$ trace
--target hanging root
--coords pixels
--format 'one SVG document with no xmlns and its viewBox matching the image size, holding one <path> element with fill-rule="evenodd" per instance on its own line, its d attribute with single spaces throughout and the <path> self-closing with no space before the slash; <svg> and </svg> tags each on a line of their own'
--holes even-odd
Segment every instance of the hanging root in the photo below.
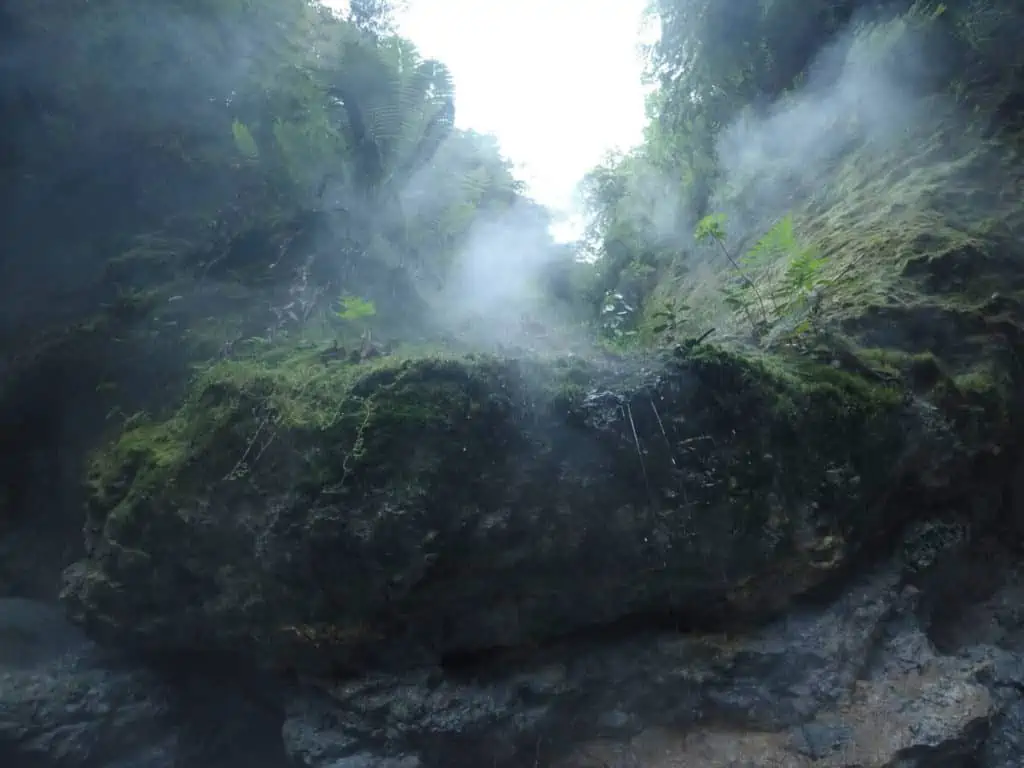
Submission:
<svg viewBox="0 0 1024 768">
<path fill-rule="evenodd" d="M 654 506 L 654 495 L 650 483 L 638 435 L 630 404 L 627 402 L 625 405 L 625 411 L 628 416 L 637 452 L 639 458 L 646 489 L 650 503 Z"/>
</svg>

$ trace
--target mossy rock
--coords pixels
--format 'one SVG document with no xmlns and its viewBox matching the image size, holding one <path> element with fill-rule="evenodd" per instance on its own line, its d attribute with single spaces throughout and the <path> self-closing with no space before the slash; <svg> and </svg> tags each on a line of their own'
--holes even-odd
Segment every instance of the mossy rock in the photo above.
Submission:
<svg viewBox="0 0 1024 768">
<path fill-rule="evenodd" d="M 492 647 L 536 643 L 561 634 L 638 615 L 676 616 L 683 622 L 741 620 L 770 612 L 842 568 L 870 540 L 914 511 L 889 503 L 896 494 L 943 475 L 958 454 L 957 441 L 944 423 L 909 402 L 900 390 L 827 367 L 790 368 L 776 359 L 749 360 L 707 346 L 644 363 L 594 365 L 576 360 L 518 360 L 492 357 L 381 359 L 359 365 L 322 363 L 313 352 L 218 364 L 199 377 L 181 410 L 168 421 L 135 423 L 94 459 L 88 558 L 71 569 L 65 598 L 72 613 L 96 632 L 152 650 L 238 651 L 274 665 L 322 669 L 381 660 L 425 660 Z"/>
</svg>

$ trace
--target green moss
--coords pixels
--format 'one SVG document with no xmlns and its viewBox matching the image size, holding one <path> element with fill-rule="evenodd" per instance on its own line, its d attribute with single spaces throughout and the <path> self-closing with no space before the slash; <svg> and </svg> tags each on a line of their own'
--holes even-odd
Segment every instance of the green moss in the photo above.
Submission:
<svg viewBox="0 0 1024 768">
<path fill-rule="evenodd" d="M 939 358 L 932 352 L 909 353 L 902 350 L 890 348 L 857 348 L 856 354 L 868 368 L 893 381 L 900 381 L 912 391 L 920 393 L 930 391 L 949 375 Z"/>
<path fill-rule="evenodd" d="M 981 370 L 975 370 L 955 376 L 952 381 L 954 387 L 960 392 L 966 394 L 973 394 L 981 396 L 994 396 L 1003 397 L 1007 394 L 1006 389 L 1007 382 L 1005 377 L 999 376 L 990 368 Z"/>
<path fill-rule="evenodd" d="M 191 482 L 214 483 L 251 476 L 251 483 L 292 483 L 298 488 L 335 489 L 386 481 L 396 444 L 414 451 L 425 438 L 443 436 L 447 445 L 433 444 L 429 452 L 440 470 L 447 455 L 472 443 L 478 447 L 511 438 L 507 428 L 510 416 L 555 410 L 567 414 L 584 396 L 588 365 L 578 360 L 562 361 L 541 371 L 540 364 L 516 363 L 488 357 L 382 357 L 359 363 L 324 362 L 320 351 L 274 347 L 253 358 L 220 361 L 197 374 L 183 405 L 169 418 L 160 421 L 141 415 L 131 419 L 118 439 L 94 455 L 89 475 L 95 517 L 132 508 L 151 494 Z M 300 473 L 280 474 L 289 460 Z"/>
<path fill-rule="evenodd" d="M 743 406 L 735 413 L 737 424 L 747 424 L 751 418 L 758 420 L 754 430 L 763 436 L 771 434 L 772 452 L 791 447 L 796 454 L 823 456 L 845 453 L 845 447 L 837 451 L 836 440 L 850 440 L 858 430 L 883 434 L 892 430 L 879 427 L 881 422 L 899 412 L 904 404 L 904 393 L 898 386 L 798 356 L 761 355 L 751 356 L 710 345 L 702 345 L 689 352 L 687 366 L 698 373 L 708 396 L 740 400 L 753 398 L 752 407 Z M 819 467 L 808 473 L 815 476 Z"/>
<path fill-rule="evenodd" d="M 510 599 L 528 607 L 521 630 L 528 640 L 572 630 L 579 622 L 559 604 L 571 590 L 549 595 L 553 578 L 586 583 L 570 600 L 621 603 L 636 611 L 684 608 L 694 593 L 747 603 L 754 612 L 815 584 L 882 527 L 898 524 L 900 514 L 880 504 L 900 482 L 922 434 L 896 387 L 805 358 L 747 353 L 705 343 L 651 357 L 595 361 L 436 355 L 380 359 L 358 365 L 321 362 L 315 351 L 273 350 L 252 359 L 221 362 L 198 374 L 182 409 L 163 422 L 140 419 L 95 458 L 93 518 L 110 555 L 89 557 L 90 576 L 74 597 L 88 614 L 121 622 L 128 632 L 178 632 L 185 642 L 230 618 L 230 643 L 251 646 L 287 627 L 359 629 L 366 644 L 398 622 L 430 637 L 439 618 Z M 325 637 L 318 654 L 347 656 L 349 640 Z M 643 537 L 663 546 L 655 572 Z M 197 612 L 181 587 L 182 579 L 205 601 Z M 269 554 L 253 557 L 253 539 L 266 540 Z"/>
<path fill-rule="evenodd" d="M 849 455 L 850 447 L 893 434 L 892 422 L 904 402 L 901 388 L 804 358 L 741 354 L 715 345 L 699 345 L 659 361 L 633 361 L 618 368 L 600 369 L 583 360 L 528 361 L 482 356 L 385 357 L 359 364 L 324 362 L 316 350 L 270 349 L 258 357 L 220 362 L 199 373 L 182 407 L 166 421 L 137 417 L 114 442 L 95 455 L 90 475 L 94 519 L 140 524 L 150 503 L 168 504 L 222 492 L 267 495 L 286 492 L 364 497 L 380 492 L 410 501 L 433 488 L 464 488 L 473 480 L 464 476 L 471 463 L 482 482 L 513 455 L 537 461 L 594 413 L 583 406 L 586 397 L 607 392 L 626 399 L 642 434 L 625 433 L 626 442 L 613 450 L 633 452 L 635 439 L 663 441 L 683 423 L 715 434 L 747 429 L 738 445 L 726 451 L 735 493 L 745 497 L 775 483 L 779 460 L 763 456 L 791 452 L 784 466 L 807 465 L 806 482 L 816 483 L 818 457 Z M 803 475 L 785 478 L 784 484 L 802 489 Z M 865 451 L 862 463 L 893 453 Z M 619 419 L 621 404 L 612 403 L 608 418 Z M 635 460 L 624 454 L 623 466 L 634 467 Z M 656 399 L 666 410 L 664 416 L 653 407 Z M 701 438 L 684 430 L 680 439 Z M 686 411 L 702 415 L 687 420 Z"/>
<path fill-rule="evenodd" d="M 717 472 L 701 480 L 720 487 L 707 500 L 713 508 L 719 504 L 734 509 L 743 529 L 729 534 L 738 540 L 748 536 L 750 552 L 773 562 L 771 569 L 804 568 L 808 552 L 766 555 L 762 551 L 766 541 L 785 538 L 803 524 L 804 500 L 810 499 L 827 513 L 831 533 L 837 536 L 828 547 L 841 547 L 850 530 L 879 524 L 868 510 L 878 489 L 892 482 L 894 466 L 911 441 L 904 426 L 905 401 L 902 387 L 798 356 L 763 355 L 752 357 L 709 345 L 694 349 L 685 366 L 699 377 L 699 394 L 685 408 L 709 415 L 703 429 L 716 438 L 715 446 L 707 448 Z M 849 516 L 856 507 L 862 520 Z M 726 501 L 713 496 L 724 493 Z"/>
</svg>

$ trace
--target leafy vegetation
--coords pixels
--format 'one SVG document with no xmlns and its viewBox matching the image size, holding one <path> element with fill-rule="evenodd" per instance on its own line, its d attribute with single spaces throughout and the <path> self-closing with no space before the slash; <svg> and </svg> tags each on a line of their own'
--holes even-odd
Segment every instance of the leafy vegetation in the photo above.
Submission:
<svg viewBox="0 0 1024 768">
<path fill-rule="evenodd" d="M 8 443 L 29 455 L 59 445 L 64 469 L 46 465 L 74 485 L 83 453 L 135 414 L 172 412 L 196 375 L 220 359 L 254 362 L 279 344 L 312 345 L 337 358 L 387 354 L 395 338 L 416 340 L 430 331 L 424 320 L 477 226 L 516 208 L 540 208 L 527 199 L 493 137 L 455 128 L 455 91 L 448 68 L 394 33 L 390 5 L 380 0 L 355 0 L 344 17 L 311 0 L 173 0 L 169 2 L 12 0 L 0 12 L 4 65 L 0 70 L 0 224 L 6 240 L 0 259 L 0 338 L 4 351 L 0 420 Z M 45 488 L 53 477 L 27 476 L 19 459 L 0 464 L 0 487 Z M 19 509 L 41 506 L 17 491 Z M 536 239 L 548 244 L 541 216 Z"/>
<path fill-rule="evenodd" d="M 722 288 L 725 305 L 742 311 L 750 323 L 755 336 L 761 336 L 775 321 L 791 317 L 802 310 L 805 317 L 798 328 L 806 331 L 821 302 L 822 270 L 828 259 L 818 255 L 814 246 L 800 242 L 794 232 L 792 215 L 786 215 L 758 240 L 748 252 L 738 257 L 730 253 L 726 245 L 725 216 L 721 214 L 710 214 L 699 221 L 695 231 L 696 242 L 713 242 L 719 247 L 740 281 L 739 285 L 726 283 Z M 762 289 L 771 286 L 770 309 L 757 285 L 763 282 Z M 773 280 L 773 273 L 778 273 L 778 278 Z"/>
<path fill-rule="evenodd" d="M 650 15 L 662 34 L 648 52 L 649 120 L 642 145 L 593 169 L 583 186 L 593 223 L 582 243 L 555 248 L 548 234 L 549 213 L 528 199 L 494 138 L 456 127 L 457 96 L 449 70 L 394 33 L 391 10 L 384 0 L 355 1 L 343 17 L 310 0 L 174 0 L 164 3 L 12 0 L 0 16 L 0 38 L 16 63 L 0 72 L 0 186 L 4 234 L 2 336 L 10 358 L 0 390 L 0 411 L 16 445 L 60 441 L 54 403 L 73 403 L 77 414 L 116 414 L 107 427 L 155 444 L 143 451 L 154 466 L 187 454 L 170 439 L 204 440 L 182 417 L 203 406 L 244 457 L 287 419 L 309 416 L 291 408 L 308 390 L 349 393 L 351 370 L 371 374 L 409 356 L 429 368 L 458 331 L 440 327 L 468 255 L 493 247 L 478 236 L 489 224 L 515 213 L 514 225 L 494 237 L 514 261 L 520 249 L 551 253 L 549 268 L 527 281 L 533 308 L 496 319 L 470 314 L 464 326 L 507 323 L 503 336 L 529 336 L 529 350 L 607 359 L 591 342 L 598 337 L 625 369 L 652 348 L 693 351 L 709 338 L 736 354 L 812 372 L 818 382 L 865 381 L 889 395 L 892 381 L 940 403 L 976 433 L 1009 415 L 1008 398 L 1021 376 L 1024 288 L 1019 266 L 1024 217 L 1020 199 L 1024 129 L 1024 58 L 1015 36 L 1024 26 L 1018 2 L 866 0 L 653 1 Z M 361 424 L 391 424 L 388 414 L 357 409 L 346 414 L 345 437 L 365 447 Z M 216 393 L 258 378 L 258 395 L 219 402 Z M 128 415 L 171 415 L 165 430 Z M 235 425 L 239 404 L 256 411 Z M 508 272 L 476 279 L 504 282 Z"/>
<path fill-rule="evenodd" d="M 357 320 L 373 316 L 377 313 L 373 302 L 369 301 L 353 296 L 343 296 L 340 300 L 340 306 L 337 312 L 337 316 L 343 320 Z"/>
<path fill-rule="evenodd" d="M 391 31 L 391 9 L 386 2 L 355 2 L 344 18 L 309 0 L 274 2 L 205 1 L 69 3 L 16 1 L 5 5 L 0 31 L 12 63 L 0 73 L 0 99 L 6 110 L 0 133 L 0 223 L 5 233 L 2 338 L 15 363 L 7 372 L 0 397 L 13 403 L 37 370 L 49 339 L 92 324 L 110 326 L 108 347 L 90 351 L 102 370 L 81 369 L 83 390 L 120 388 L 121 412 L 168 401 L 166 386 L 185 383 L 190 363 L 235 353 L 253 339 L 316 337 L 329 341 L 338 330 L 336 296 L 360 296 L 395 333 L 421 326 L 427 301 L 453 268 L 469 234 L 480 221 L 529 203 L 493 138 L 454 128 L 455 92 L 449 71 Z"/>
<path fill-rule="evenodd" d="M 893 343 L 913 354 L 935 343 L 918 320 L 908 319 L 915 332 L 886 333 L 879 322 L 902 324 L 904 318 L 943 315 L 962 328 L 972 310 L 982 325 L 992 316 L 984 301 L 1002 280 L 1004 303 L 1022 298 L 1012 244 L 1024 224 L 1016 190 L 1024 173 L 1018 154 L 1024 143 L 1024 58 L 1009 46 L 1009 29 L 1022 30 L 1024 15 L 1012 2 L 793 2 L 711 3 L 700 0 L 656 0 L 649 13 L 661 36 L 648 50 L 649 122 L 642 145 L 592 171 L 584 186 L 593 215 L 587 241 L 601 294 L 629 296 L 636 340 L 659 344 L 716 330 L 716 338 L 773 347 L 796 344 L 801 350 L 842 334 L 869 348 Z M 1002 334 L 995 348 L 972 335 L 972 353 L 957 353 L 954 367 L 970 366 L 970 355 L 1005 357 Z"/>
</svg>

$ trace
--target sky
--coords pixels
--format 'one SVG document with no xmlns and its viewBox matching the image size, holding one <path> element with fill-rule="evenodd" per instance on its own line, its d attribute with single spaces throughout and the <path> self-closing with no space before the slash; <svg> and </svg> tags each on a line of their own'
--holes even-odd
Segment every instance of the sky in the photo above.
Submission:
<svg viewBox="0 0 1024 768">
<path fill-rule="evenodd" d="M 628 149 L 641 141 L 644 122 L 644 88 L 641 83 L 640 30 L 645 0 L 410 0 L 398 19 L 400 34 L 414 42 L 424 56 L 441 60 L 450 68 L 456 86 L 456 120 L 459 127 L 494 134 L 533 198 L 567 220 L 556 226 L 552 234 L 565 241 L 579 235 L 583 224 L 575 197 L 576 184 L 613 149 Z"/>
</svg>

